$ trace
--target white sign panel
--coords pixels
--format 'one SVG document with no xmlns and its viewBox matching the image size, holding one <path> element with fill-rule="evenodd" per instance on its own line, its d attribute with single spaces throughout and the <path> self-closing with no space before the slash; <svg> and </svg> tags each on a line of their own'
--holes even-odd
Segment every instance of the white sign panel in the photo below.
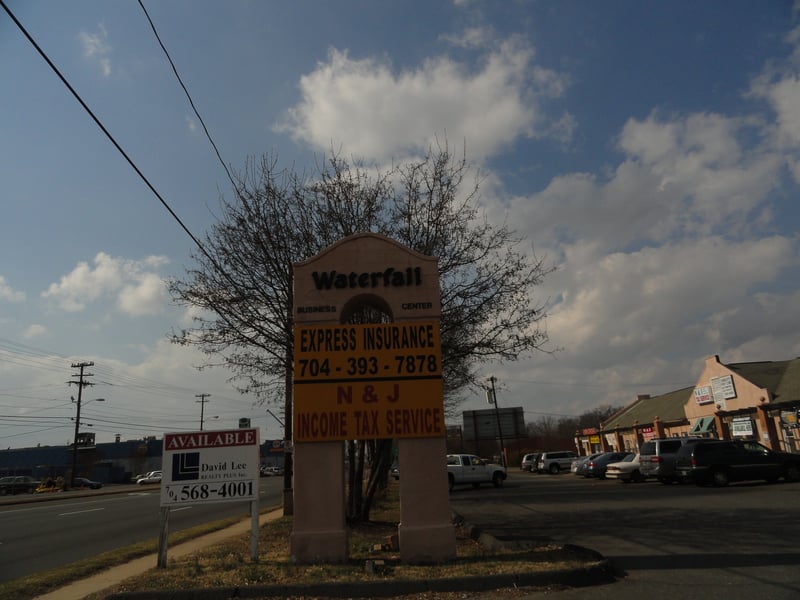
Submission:
<svg viewBox="0 0 800 600">
<path fill-rule="evenodd" d="M 694 389 L 694 396 L 697 404 L 702 405 L 714 402 L 714 400 L 710 386 L 701 386 Z"/>
<path fill-rule="evenodd" d="M 711 388 L 713 391 L 715 400 L 720 397 L 729 400 L 732 398 L 736 398 L 736 389 L 733 384 L 733 375 L 723 375 L 720 377 L 711 377 Z"/>
<path fill-rule="evenodd" d="M 754 435 L 753 423 L 751 419 L 747 418 L 734 418 L 732 422 L 732 436 L 739 437 L 748 437 Z"/>
<path fill-rule="evenodd" d="M 252 501 L 257 500 L 259 488 L 259 429 L 230 430 L 164 434 L 163 457 L 163 474 L 161 488 L 161 507 L 215 502 Z"/>
<path fill-rule="evenodd" d="M 711 384 L 714 400 L 724 411 L 726 408 L 726 400 L 731 399 L 736 397 L 736 393 L 732 377 L 731 375 L 726 375 L 724 376 L 716 377 L 711 379 Z"/>
</svg>

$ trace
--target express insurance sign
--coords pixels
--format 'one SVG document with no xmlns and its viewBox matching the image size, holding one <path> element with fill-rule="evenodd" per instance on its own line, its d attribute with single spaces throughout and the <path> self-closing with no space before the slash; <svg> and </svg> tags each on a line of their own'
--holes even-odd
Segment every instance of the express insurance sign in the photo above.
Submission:
<svg viewBox="0 0 800 600">
<path fill-rule="evenodd" d="M 164 434 L 163 451 L 163 472 L 161 490 L 161 506 L 193 504 L 211 502 L 252 501 L 258 498 L 259 468 L 259 429 L 244 429 Z"/>
<path fill-rule="evenodd" d="M 357 439 L 430 437 L 443 436 L 445 428 L 443 411 L 441 357 L 439 325 L 435 320 L 385 324 L 349 325 L 297 325 L 295 329 L 294 398 L 294 440 L 300 442 Z"/>
</svg>

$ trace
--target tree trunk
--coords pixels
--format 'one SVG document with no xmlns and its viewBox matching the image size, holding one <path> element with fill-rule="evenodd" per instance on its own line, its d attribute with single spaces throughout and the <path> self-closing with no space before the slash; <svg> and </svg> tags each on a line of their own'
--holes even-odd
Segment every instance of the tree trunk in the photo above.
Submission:
<svg viewBox="0 0 800 600">
<path fill-rule="evenodd" d="M 388 473 L 392 460 L 392 439 L 381 439 L 376 442 L 374 450 L 372 454 L 370 478 L 367 487 L 360 517 L 362 521 L 369 521 L 371 507 L 377 492 L 386 488 L 388 484 Z"/>
</svg>

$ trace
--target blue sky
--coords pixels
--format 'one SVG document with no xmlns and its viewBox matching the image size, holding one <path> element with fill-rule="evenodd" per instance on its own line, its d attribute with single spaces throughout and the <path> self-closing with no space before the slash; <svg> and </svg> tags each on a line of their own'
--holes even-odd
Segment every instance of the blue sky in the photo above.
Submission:
<svg viewBox="0 0 800 600">
<path fill-rule="evenodd" d="M 788 0 L 620 1 L 284 2 L 143 0 L 226 163 L 240 170 L 248 158 L 274 153 L 280 165 L 303 171 L 333 147 L 379 165 L 417 156 L 437 137 L 461 149 L 484 177 L 480 207 L 492 221 L 508 220 L 533 250 L 558 268 L 536 292 L 549 303 L 547 327 L 555 354 L 538 354 L 486 369 L 497 378 L 499 405 L 524 407 L 526 419 L 578 414 L 601 404 L 624 405 L 643 393 L 656 394 L 695 384 L 705 357 L 717 353 L 724 362 L 783 360 L 800 356 L 800 293 L 798 255 L 800 168 L 800 4 Z M 281 437 L 278 422 L 228 384 L 225 371 L 193 369 L 203 361 L 194 351 L 169 344 L 167 334 L 187 324 L 188 314 L 171 304 L 162 282 L 191 266 L 192 241 L 110 143 L 7 16 L 0 10 L 0 258 L 0 448 L 66 443 L 73 437 L 72 362 L 94 361 L 85 399 L 104 398 L 107 402 L 87 404 L 83 418 L 102 441 L 199 427 L 198 393 L 211 394 L 205 407 L 206 427 L 235 427 L 240 417 L 250 417 L 266 438 Z M 229 195 L 227 178 L 136 1 L 3 0 L 192 233 L 201 238 L 213 223 L 220 195 Z M 464 410 L 486 407 L 478 394 L 464 396 Z"/>
</svg>

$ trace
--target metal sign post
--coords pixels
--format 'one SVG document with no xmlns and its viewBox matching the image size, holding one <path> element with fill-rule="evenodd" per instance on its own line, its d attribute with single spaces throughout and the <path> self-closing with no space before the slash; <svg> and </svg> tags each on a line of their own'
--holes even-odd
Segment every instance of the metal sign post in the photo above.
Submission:
<svg viewBox="0 0 800 600">
<path fill-rule="evenodd" d="M 157 568 L 166 568 L 167 564 L 168 529 L 170 508 L 166 507 L 162 507 L 160 511 L 159 534 L 158 545 Z"/>
</svg>

